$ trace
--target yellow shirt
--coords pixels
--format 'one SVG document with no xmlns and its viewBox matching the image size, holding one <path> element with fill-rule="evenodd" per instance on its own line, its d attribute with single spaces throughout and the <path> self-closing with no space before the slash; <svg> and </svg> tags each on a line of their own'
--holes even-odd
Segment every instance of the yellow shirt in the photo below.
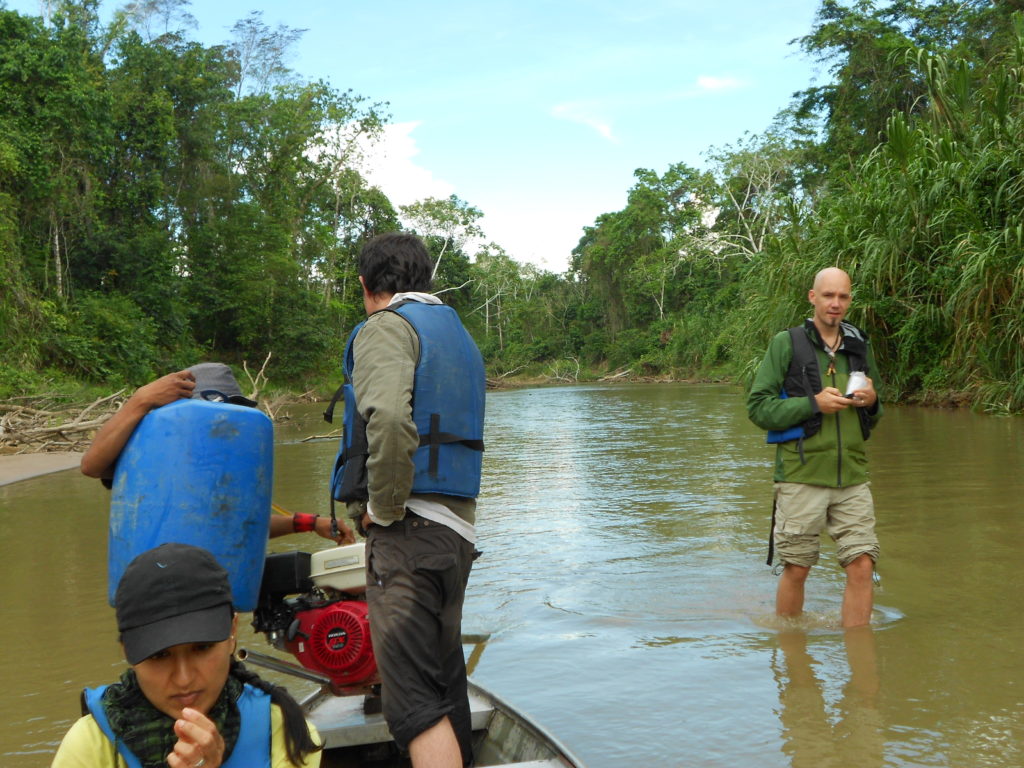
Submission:
<svg viewBox="0 0 1024 768">
<path fill-rule="evenodd" d="M 50 768 L 127 768 L 125 761 L 116 751 L 114 744 L 105 736 L 91 714 L 78 719 L 62 740 Z M 297 766 L 289 762 L 286 750 L 283 714 L 277 704 L 271 704 L 271 768 L 320 768 L 321 752 L 314 752 L 307 755 L 304 762 Z M 319 742 L 319 736 L 314 726 L 307 721 L 313 740 Z"/>
</svg>

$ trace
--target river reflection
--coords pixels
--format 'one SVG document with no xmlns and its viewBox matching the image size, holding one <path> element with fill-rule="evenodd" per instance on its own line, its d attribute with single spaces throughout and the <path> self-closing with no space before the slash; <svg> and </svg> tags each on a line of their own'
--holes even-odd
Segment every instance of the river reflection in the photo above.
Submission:
<svg viewBox="0 0 1024 768">
<path fill-rule="evenodd" d="M 798 631 L 782 631 L 777 638 L 780 653 L 773 657 L 773 669 L 779 689 L 780 710 L 779 716 L 782 727 L 783 752 L 790 757 L 793 768 L 844 768 L 855 765 L 872 768 L 884 765 L 885 732 L 878 706 L 880 680 L 878 672 L 874 630 L 869 627 L 860 627 L 844 631 L 847 677 L 835 702 L 830 701 L 824 680 L 816 675 L 814 668 L 819 665 L 841 666 L 835 658 L 815 659 L 808 650 L 809 639 L 806 633 Z"/>
<path fill-rule="evenodd" d="M 478 523 L 480 557 L 470 581 L 464 629 L 493 635 L 474 674 L 479 681 L 535 717 L 595 768 L 615 766 L 936 766 L 1024 766 L 1024 674 L 1019 659 L 1024 623 L 1016 582 L 1024 523 L 1024 442 L 1020 421 L 961 412 L 889 408 L 869 447 L 882 553 L 874 628 L 855 636 L 837 627 L 844 578 L 828 542 L 808 584 L 806 618 L 782 624 L 772 614 L 776 578 L 764 564 L 770 515 L 772 452 L 746 418 L 740 391 L 726 385 L 634 385 L 525 390 L 489 393 L 484 480 Z M 4 650 L 0 766 L 42 766 L 77 711 L 78 689 L 113 679 L 119 666 L 111 610 L 104 605 L 106 492 L 73 472 L 0 488 L 0 567 L 7 599 L 0 634 Z M 287 509 L 326 513 L 327 476 L 337 442 L 300 443 L 299 438 L 326 429 L 312 406 L 278 429 L 274 498 Z M 327 542 L 305 534 L 273 541 L 273 548 L 318 549 Z M 242 642 L 267 650 L 248 631 Z"/>
</svg>

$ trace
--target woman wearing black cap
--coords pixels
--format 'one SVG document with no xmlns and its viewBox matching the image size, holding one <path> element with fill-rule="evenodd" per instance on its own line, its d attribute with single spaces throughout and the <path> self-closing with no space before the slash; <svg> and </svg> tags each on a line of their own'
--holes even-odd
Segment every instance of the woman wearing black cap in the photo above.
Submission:
<svg viewBox="0 0 1024 768">
<path fill-rule="evenodd" d="M 116 684 L 83 691 L 83 717 L 72 726 L 59 747 L 51 768 L 263 768 L 314 768 L 321 763 L 314 727 L 306 721 L 298 704 L 283 688 L 267 683 L 233 659 L 237 616 L 233 611 L 228 575 L 207 550 L 183 544 L 164 544 L 139 555 L 128 565 L 117 587 L 115 605 L 121 644 L 130 667 Z"/>
</svg>

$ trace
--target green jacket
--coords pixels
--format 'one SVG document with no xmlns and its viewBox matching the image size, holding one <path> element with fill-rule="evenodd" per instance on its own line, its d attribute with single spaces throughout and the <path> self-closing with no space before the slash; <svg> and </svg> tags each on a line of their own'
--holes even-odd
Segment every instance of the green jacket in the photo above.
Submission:
<svg viewBox="0 0 1024 768">
<path fill-rule="evenodd" d="M 774 478 L 776 482 L 792 482 L 831 487 L 844 487 L 868 481 L 868 471 L 865 444 L 856 409 L 851 407 L 834 414 L 824 415 L 820 432 L 803 440 L 802 457 L 796 440 L 777 444 Z M 792 342 L 788 331 L 782 331 L 773 338 L 757 372 L 747 400 L 747 411 L 752 422 L 764 430 L 784 430 L 801 423 L 818 411 L 814 397 L 793 397 L 782 399 L 780 395 L 793 353 Z M 836 355 L 835 374 L 828 375 L 829 357 L 816 331 L 808 334 L 817 357 L 823 386 L 833 386 L 844 392 L 849 374 L 849 361 L 841 345 Z M 872 348 L 868 343 L 867 353 L 869 374 L 876 392 L 880 392 L 880 382 Z M 882 410 L 880 398 L 868 412 L 873 424 L 880 418 Z"/>
</svg>

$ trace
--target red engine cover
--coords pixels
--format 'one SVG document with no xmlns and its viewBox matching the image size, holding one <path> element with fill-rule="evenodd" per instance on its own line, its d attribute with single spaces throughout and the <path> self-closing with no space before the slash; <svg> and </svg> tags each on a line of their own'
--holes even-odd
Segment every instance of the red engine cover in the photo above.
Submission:
<svg viewBox="0 0 1024 768">
<path fill-rule="evenodd" d="M 342 600 L 321 608 L 316 608 L 297 613 L 295 617 L 299 624 L 293 638 L 286 641 L 286 647 L 298 659 L 302 666 L 325 675 L 338 685 L 347 686 L 367 682 L 376 672 L 376 665 L 371 643 L 367 604 L 359 600 Z"/>
</svg>

